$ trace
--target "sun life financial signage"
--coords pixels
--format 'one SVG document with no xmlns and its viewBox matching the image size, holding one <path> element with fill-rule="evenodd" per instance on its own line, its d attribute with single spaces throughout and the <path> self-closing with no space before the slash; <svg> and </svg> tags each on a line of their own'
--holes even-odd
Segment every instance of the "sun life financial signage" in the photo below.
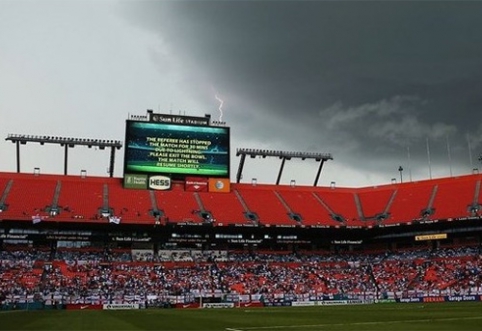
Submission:
<svg viewBox="0 0 482 331">
<path fill-rule="evenodd" d="M 149 179 L 149 187 L 150 189 L 159 190 L 169 190 L 171 187 L 171 178 L 166 176 L 151 176 Z"/>
</svg>

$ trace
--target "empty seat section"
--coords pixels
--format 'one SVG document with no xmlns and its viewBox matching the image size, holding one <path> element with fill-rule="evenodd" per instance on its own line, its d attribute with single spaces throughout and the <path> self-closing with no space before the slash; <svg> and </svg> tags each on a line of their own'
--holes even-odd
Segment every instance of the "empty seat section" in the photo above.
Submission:
<svg viewBox="0 0 482 331">
<path fill-rule="evenodd" d="M 15 178 L 5 202 L 8 206 L 8 209 L 4 212 L 2 216 L 14 219 L 20 219 L 31 220 L 31 217 L 35 215 L 46 216 L 49 214 L 45 209 L 51 205 L 53 200 L 56 184 L 56 180 L 52 179 L 46 179 L 30 176 L 31 177 L 19 178 Z"/>
<path fill-rule="evenodd" d="M 385 224 L 403 223 L 410 222 L 416 219 L 420 219 L 422 216 L 421 214 L 428 206 L 432 192 L 434 187 L 433 183 L 410 183 L 407 185 L 400 186 L 397 191 L 397 194 L 389 210 L 390 216 L 384 223 Z"/>
<path fill-rule="evenodd" d="M 7 186 L 7 184 L 10 179 L 11 178 L 5 177 L 0 177 L 0 199 L 2 195 Z"/>
<path fill-rule="evenodd" d="M 121 217 L 123 223 L 144 223 L 153 224 L 155 220 L 153 216 L 149 213 L 152 208 L 152 205 L 149 193 L 149 190 L 135 189 L 123 189 L 121 181 L 120 181 L 109 184 L 109 205 L 113 210 L 115 216 Z"/>
<path fill-rule="evenodd" d="M 8 181 L 9 183 L 10 178 L 6 177 L 4 177 L 0 176 L 0 208 L 2 207 L 1 205 L 3 201 L 1 200 L 5 191 L 7 187 Z M 6 204 L 6 201 L 5 202 Z"/>
<path fill-rule="evenodd" d="M 182 184 L 173 184 L 172 189 L 167 191 L 154 191 L 155 193 L 158 208 L 164 212 L 164 216 L 169 222 L 184 223 L 182 222 L 197 223 L 202 223 L 203 221 L 201 217 L 195 212 L 199 211 L 199 206 L 196 200 L 193 192 L 185 192 Z"/>
<path fill-rule="evenodd" d="M 297 225 L 296 221 L 289 218 L 287 209 L 276 195 L 274 188 L 264 189 L 254 189 L 238 187 L 238 191 L 248 207 L 250 212 L 257 213 L 259 220 L 262 224 L 277 225 Z"/>
<path fill-rule="evenodd" d="M 62 180 L 60 193 L 58 203 L 62 210 L 60 214 L 57 218 L 69 218 L 75 220 L 79 218 L 87 220 L 96 220 L 99 216 L 99 208 L 103 208 L 103 181 L 70 180 L 66 179 Z"/>
<path fill-rule="evenodd" d="M 332 219 L 328 211 L 313 195 L 313 191 L 287 190 L 278 191 L 280 194 L 291 208 L 293 212 L 300 214 L 304 225 L 310 225 L 314 226 L 318 225 L 335 226 L 340 224 Z"/>
<path fill-rule="evenodd" d="M 457 218 L 470 216 L 468 209 L 473 202 L 476 189 L 476 185 L 477 181 L 475 179 L 471 179 L 462 181 L 455 179 L 449 181 L 445 181 L 439 184 L 436 196 L 434 200 L 433 207 L 435 209 L 434 218 L 439 219 Z"/>
<path fill-rule="evenodd" d="M 324 190 L 316 191 L 315 193 L 334 213 L 339 215 L 343 217 L 347 223 L 348 221 L 353 225 L 360 225 L 359 217 L 354 197 L 353 190 L 345 190 L 339 189 L 333 190 Z"/>
<path fill-rule="evenodd" d="M 393 189 L 378 189 L 370 189 L 366 191 L 362 191 L 358 193 L 358 196 L 362 207 L 364 218 L 370 218 L 382 213 L 383 213 L 387 206 L 394 191 Z"/>
<path fill-rule="evenodd" d="M 205 209 L 210 212 L 218 224 L 221 223 L 224 225 L 233 224 L 252 224 L 244 216 L 245 211 L 241 203 L 233 192 L 227 193 L 198 192 Z"/>
</svg>

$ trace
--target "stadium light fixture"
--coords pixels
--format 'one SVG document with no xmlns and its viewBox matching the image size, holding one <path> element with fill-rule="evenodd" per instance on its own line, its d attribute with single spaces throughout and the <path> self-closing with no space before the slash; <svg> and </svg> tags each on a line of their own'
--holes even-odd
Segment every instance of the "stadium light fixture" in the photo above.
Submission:
<svg viewBox="0 0 482 331">
<path fill-rule="evenodd" d="M 246 148 L 237 148 L 236 156 L 244 155 L 248 155 L 256 157 L 256 156 L 260 156 L 264 157 L 269 156 L 284 158 L 300 158 L 303 160 L 308 159 L 323 160 L 321 159 L 329 160 L 333 160 L 332 154 L 328 153 L 302 152 L 280 151 L 266 150 Z"/>
<path fill-rule="evenodd" d="M 17 154 L 17 172 L 20 172 L 20 145 L 24 145 L 30 142 L 36 142 L 43 146 L 45 143 L 56 144 L 64 148 L 64 174 L 67 175 L 67 170 L 68 148 L 72 148 L 79 145 L 91 148 L 94 146 L 102 150 L 106 148 L 111 148 L 110 172 L 110 177 L 113 177 L 114 165 L 113 167 L 114 159 L 114 151 L 122 148 L 122 144 L 121 141 L 113 140 L 82 138 L 63 137 L 55 136 L 43 136 L 19 134 L 8 134 L 6 140 L 16 144 Z"/>
<path fill-rule="evenodd" d="M 271 157 L 278 157 L 282 161 L 280 169 L 278 175 L 276 183 L 278 185 L 280 181 L 285 161 L 294 158 L 298 158 L 302 160 L 311 159 L 315 159 L 317 162 L 321 162 L 315 179 L 314 186 L 316 186 L 323 166 L 324 162 L 328 160 L 333 160 L 332 154 L 328 153 L 306 152 L 296 152 L 288 151 L 272 150 L 245 148 L 238 148 L 236 151 L 236 156 L 241 156 L 240 162 L 237 173 L 236 182 L 239 183 L 242 176 L 242 171 L 245 162 L 246 156 L 250 156 L 250 158 L 254 158 L 258 156 L 262 158 Z"/>
</svg>

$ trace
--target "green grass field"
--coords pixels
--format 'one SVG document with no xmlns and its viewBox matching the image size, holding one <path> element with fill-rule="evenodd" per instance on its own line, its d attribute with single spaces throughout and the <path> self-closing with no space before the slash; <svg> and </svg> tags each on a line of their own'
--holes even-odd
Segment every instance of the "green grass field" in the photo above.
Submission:
<svg viewBox="0 0 482 331">
<path fill-rule="evenodd" d="M 182 310 L 170 309 L 159 309 L 116 311 L 77 310 L 73 311 L 54 310 L 50 311 L 8 311 L 0 312 L 0 330 L 168 330 L 179 331 L 184 330 L 201 331 L 272 331 L 345 330 L 438 330 L 482 330 L 482 302 L 461 303 L 399 304 L 356 305 L 346 306 L 290 307 L 263 308 L 205 309 Z"/>
</svg>

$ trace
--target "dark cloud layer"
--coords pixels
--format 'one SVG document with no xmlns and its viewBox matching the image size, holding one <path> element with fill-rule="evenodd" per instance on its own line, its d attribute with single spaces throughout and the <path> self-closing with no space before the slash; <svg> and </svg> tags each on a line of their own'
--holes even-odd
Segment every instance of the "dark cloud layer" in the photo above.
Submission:
<svg viewBox="0 0 482 331">
<path fill-rule="evenodd" d="M 453 154 L 453 162 L 469 168 L 467 138 L 469 134 L 475 154 L 479 145 L 481 129 L 478 119 L 482 105 L 482 35 L 482 2 L 414 1 L 353 1 L 146 1 L 125 3 L 124 15 L 131 23 L 154 32 L 183 66 L 191 97 L 203 100 L 210 98 L 214 89 L 225 97 L 229 106 L 225 116 L 236 135 L 277 148 L 316 151 L 330 151 L 343 162 L 355 162 L 371 170 L 390 166 L 391 162 L 400 162 L 400 154 L 406 155 L 408 145 L 414 155 L 424 155 L 427 137 L 431 142 L 434 162 L 446 160 L 448 141 Z"/>
</svg>

